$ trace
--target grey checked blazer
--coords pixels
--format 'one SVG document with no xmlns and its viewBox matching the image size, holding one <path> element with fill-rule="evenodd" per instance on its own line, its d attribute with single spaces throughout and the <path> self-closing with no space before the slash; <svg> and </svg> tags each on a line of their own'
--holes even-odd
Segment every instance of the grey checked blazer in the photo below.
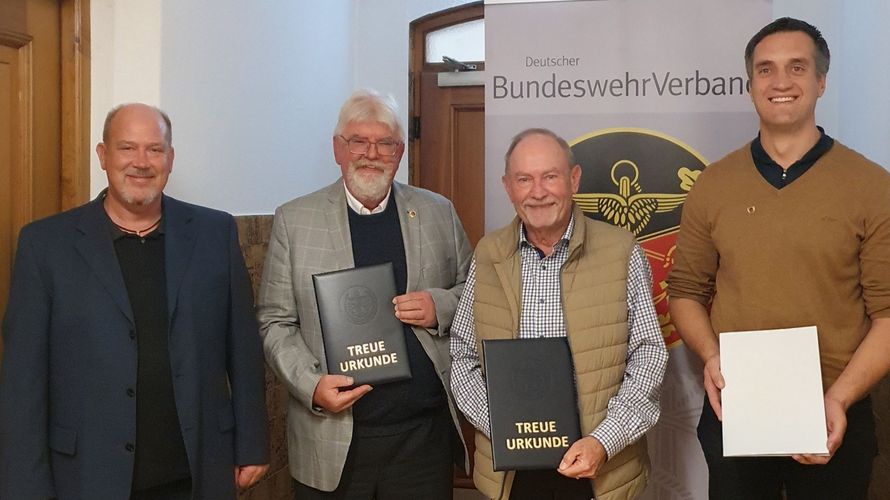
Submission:
<svg viewBox="0 0 890 500">
<path fill-rule="evenodd" d="M 336 414 L 312 409 L 312 395 L 321 376 L 327 371 L 312 278 L 312 274 L 354 267 L 345 193 L 342 179 L 332 185 L 284 204 L 276 210 L 258 301 L 258 315 L 266 360 L 289 392 L 287 427 L 290 473 L 299 482 L 323 491 L 332 491 L 338 486 L 351 439 L 353 422 L 351 409 Z M 450 359 L 448 334 L 470 263 L 471 248 L 451 202 L 436 193 L 394 182 L 393 187 L 405 244 L 409 291 L 429 290 L 435 303 L 439 329 L 412 328 L 435 367 L 448 396 L 449 406 L 458 432 L 457 414 L 450 388 Z"/>
</svg>

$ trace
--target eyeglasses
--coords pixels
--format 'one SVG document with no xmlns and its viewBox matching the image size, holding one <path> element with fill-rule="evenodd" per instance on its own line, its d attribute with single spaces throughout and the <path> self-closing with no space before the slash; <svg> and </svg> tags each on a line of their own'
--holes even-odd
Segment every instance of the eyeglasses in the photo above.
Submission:
<svg viewBox="0 0 890 500">
<path fill-rule="evenodd" d="M 373 144 L 376 148 L 377 154 L 384 156 L 394 156 L 402 142 L 389 139 L 384 139 L 376 142 L 372 142 L 366 138 L 358 137 L 349 138 L 339 135 L 339 137 L 347 143 L 349 151 L 354 154 L 360 155 L 364 155 L 368 153 Z"/>
</svg>

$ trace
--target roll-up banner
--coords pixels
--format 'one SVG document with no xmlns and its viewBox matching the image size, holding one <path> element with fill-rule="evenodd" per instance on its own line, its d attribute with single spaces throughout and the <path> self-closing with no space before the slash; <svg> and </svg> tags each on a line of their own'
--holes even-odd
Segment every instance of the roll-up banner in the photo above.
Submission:
<svg viewBox="0 0 890 500">
<path fill-rule="evenodd" d="M 645 499 L 707 499 L 707 468 L 695 434 L 703 398 L 700 362 L 682 343 L 670 319 L 666 298 L 666 277 L 671 265 L 683 200 L 705 166 L 750 141 L 757 135 L 757 119 L 750 101 L 743 49 L 753 34 L 773 19 L 771 0 L 651 0 L 527 1 L 487 0 L 485 9 L 486 231 L 506 225 L 515 214 L 500 182 L 504 169 L 504 154 L 513 135 L 528 127 L 547 127 L 569 141 L 583 172 L 576 201 L 588 216 L 632 230 L 645 251 L 653 272 L 653 294 L 663 334 L 671 355 L 662 395 L 663 416 L 648 436 L 652 471 Z"/>
</svg>

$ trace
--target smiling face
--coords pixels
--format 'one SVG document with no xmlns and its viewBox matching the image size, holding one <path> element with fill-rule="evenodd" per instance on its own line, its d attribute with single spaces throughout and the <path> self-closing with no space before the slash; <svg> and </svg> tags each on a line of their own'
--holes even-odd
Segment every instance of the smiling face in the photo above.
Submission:
<svg viewBox="0 0 890 500">
<path fill-rule="evenodd" d="M 572 205 L 572 196 L 578 191 L 581 172 L 579 165 L 569 166 L 565 152 L 553 138 L 539 134 L 534 134 L 524 138 L 516 145 L 511 154 L 502 180 L 509 198 L 527 230 L 557 237 L 561 236 L 565 230 L 571 217 Z"/>
<path fill-rule="evenodd" d="M 790 132 L 808 129 L 815 129 L 815 109 L 817 100 L 825 90 L 826 78 L 817 71 L 814 54 L 816 50 L 813 40 L 806 33 L 798 31 L 776 32 L 764 38 L 754 49 L 752 59 L 751 99 L 760 118 L 761 132 Z"/>
<path fill-rule="evenodd" d="M 106 173 L 108 181 L 108 189 L 106 201 L 118 208 L 132 212 L 142 212 L 147 208 L 160 210 L 161 195 L 172 170 L 174 152 L 172 147 L 165 138 L 166 126 L 163 119 L 156 110 L 148 106 L 134 104 L 121 108 L 113 117 L 108 127 L 105 142 L 99 143 L 96 150 L 102 168 Z"/>
<path fill-rule="evenodd" d="M 340 134 L 333 137 L 333 146 L 335 159 L 339 166 L 347 188 L 352 195 L 370 210 L 379 205 L 389 190 L 403 154 L 404 148 L 396 133 L 385 123 L 374 121 L 348 122 L 341 130 Z M 347 140 L 362 138 L 374 143 L 386 140 L 399 143 L 394 155 L 380 155 L 375 144 L 371 144 L 366 154 L 357 154 L 350 152 Z"/>
</svg>

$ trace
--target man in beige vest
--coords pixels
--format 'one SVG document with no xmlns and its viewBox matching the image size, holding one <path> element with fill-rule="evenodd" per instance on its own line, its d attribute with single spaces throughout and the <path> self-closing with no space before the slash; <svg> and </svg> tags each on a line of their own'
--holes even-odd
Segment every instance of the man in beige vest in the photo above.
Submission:
<svg viewBox="0 0 890 500">
<path fill-rule="evenodd" d="M 510 225 L 485 236 L 478 244 L 451 330 L 452 386 L 457 404 L 476 429 L 474 484 L 487 497 L 502 500 L 557 498 L 614 500 L 634 498 L 642 492 L 647 481 L 648 463 L 644 433 L 658 421 L 660 388 L 668 358 L 651 297 L 651 274 L 646 258 L 630 232 L 586 218 L 571 200 L 579 185 L 581 172 L 566 141 L 546 129 L 529 129 L 515 136 L 505 156 L 503 185 L 518 215 Z M 489 418 L 486 389 L 480 361 L 481 341 L 489 338 L 567 337 L 574 363 L 582 437 L 570 446 L 557 470 L 495 472 L 492 467 Z"/>
</svg>

